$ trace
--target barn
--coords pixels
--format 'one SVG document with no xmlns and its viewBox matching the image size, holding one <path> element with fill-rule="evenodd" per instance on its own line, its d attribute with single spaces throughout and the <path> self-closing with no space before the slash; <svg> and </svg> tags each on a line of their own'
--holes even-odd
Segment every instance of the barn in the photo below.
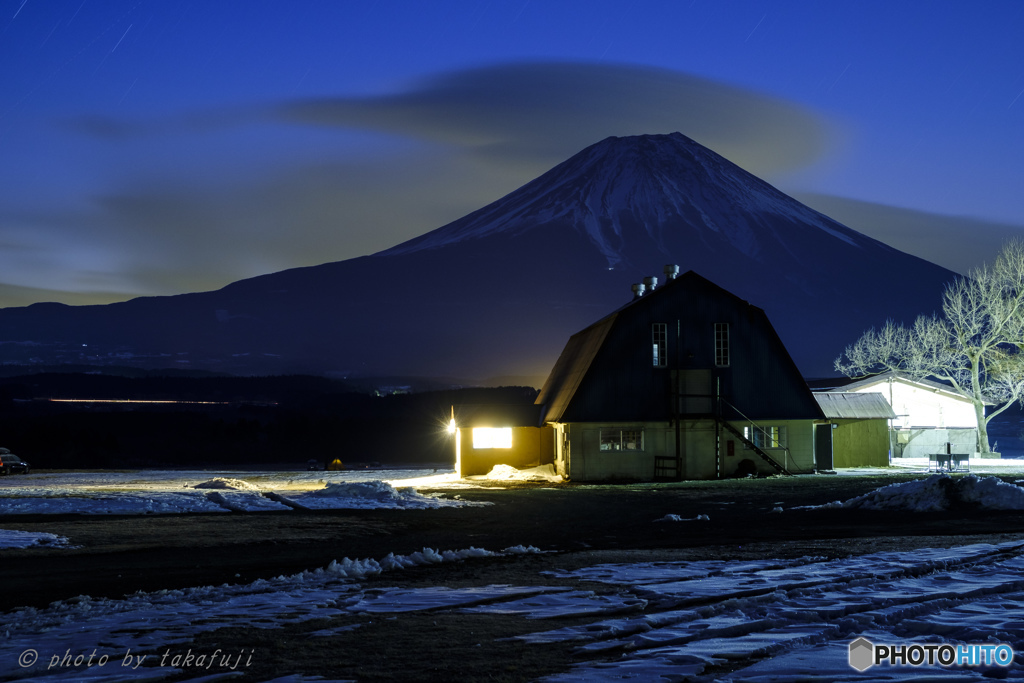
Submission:
<svg viewBox="0 0 1024 683">
<path fill-rule="evenodd" d="M 539 424 L 551 428 L 556 472 L 573 481 L 710 479 L 751 474 L 806 473 L 815 472 L 815 423 L 825 423 L 825 416 L 764 312 L 692 271 L 677 276 L 678 268 L 666 266 L 667 281 L 660 287 L 653 276 L 635 287 L 633 300 L 570 338 L 535 401 L 541 410 Z"/>
</svg>

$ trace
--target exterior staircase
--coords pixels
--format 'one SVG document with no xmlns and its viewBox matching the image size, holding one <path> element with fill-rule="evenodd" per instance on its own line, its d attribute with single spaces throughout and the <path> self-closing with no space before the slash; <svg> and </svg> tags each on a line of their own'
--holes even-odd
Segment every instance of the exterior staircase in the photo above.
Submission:
<svg viewBox="0 0 1024 683">
<path fill-rule="evenodd" d="M 735 436 L 749 448 L 756 453 L 780 474 L 791 475 L 792 473 L 772 457 L 765 451 L 748 438 L 738 429 L 723 419 L 716 418 L 720 425 Z"/>
</svg>

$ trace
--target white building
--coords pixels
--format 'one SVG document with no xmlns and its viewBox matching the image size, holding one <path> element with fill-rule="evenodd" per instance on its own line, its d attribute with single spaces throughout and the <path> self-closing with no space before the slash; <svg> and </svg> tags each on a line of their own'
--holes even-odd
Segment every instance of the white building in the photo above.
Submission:
<svg viewBox="0 0 1024 683">
<path fill-rule="evenodd" d="M 927 380 L 917 380 L 889 372 L 831 389 L 835 391 L 862 393 L 879 392 L 888 401 L 896 416 L 892 421 L 892 457 L 926 457 L 931 454 L 945 453 L 948 443 L 952 453 L 972 454 L 977 452 L 978 424 L 972 400 L 947 385 Z"/>
</svg>

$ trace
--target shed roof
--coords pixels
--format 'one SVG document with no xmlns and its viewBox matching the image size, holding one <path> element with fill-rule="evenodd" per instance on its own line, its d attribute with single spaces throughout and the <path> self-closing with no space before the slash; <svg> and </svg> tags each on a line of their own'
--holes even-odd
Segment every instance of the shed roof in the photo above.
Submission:
<svg viewBox="0 0 1024 683">
<path fill-rule="evenodd" d="M 867 377 L 859 380 L 851 381 L 846 384 L 827 390 L 831 392 L 849 392 L 853 390 L 865 388 L 889 382 L 890 380 L 939 393 L 960 401 L 970 402 L 971 398 L 950 385 L 935 380 L 912 378 L 897 372 L 890 371 Z"/>
<path fill-rule="evenodd" d="M 453 406 L 453 412 L 457 424 L 466 427 L 531 427 L 540 426 L 540 422 L 542 406 L 534 404 L 460 404 Z"/>
<path fill-rule="evenodd" d="M 897 417 L 883 394 L 875 392 L 866 393 L 846 392 L 814 392 L 814 396 L 826 418 L 833 419 L 893 419 Z"/>
</svg>

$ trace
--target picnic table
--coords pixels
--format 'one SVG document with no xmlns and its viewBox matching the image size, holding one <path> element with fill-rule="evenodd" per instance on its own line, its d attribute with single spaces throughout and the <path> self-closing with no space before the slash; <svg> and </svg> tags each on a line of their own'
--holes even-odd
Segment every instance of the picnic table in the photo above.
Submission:
<svg viewBox="0 0 1024 683">
<path fill-rule="evenodd" d="M 929 471 L 942 472 L 970 472 L 970 454 L 942 453 L 937 454 L 929 454 Z"/>
</svg>

